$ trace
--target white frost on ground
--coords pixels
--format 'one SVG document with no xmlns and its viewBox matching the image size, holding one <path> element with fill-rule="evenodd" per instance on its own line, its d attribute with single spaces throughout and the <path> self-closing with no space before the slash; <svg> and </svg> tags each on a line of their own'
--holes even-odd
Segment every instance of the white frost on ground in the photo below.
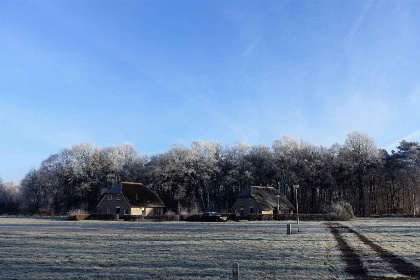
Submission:
<svg viewBox="0 0 420 280">
<path fill-rule="evenodd" d="M 363 234 L 372 241 L 387 250 L 403 258 L 407 261 L 415 265 L 420 267 L 420 218 L 383 218 L 377 219 L 368 218 L 364 219 L 359 219 L 349 222 L 343 222 L 341 223 L 348 226 Z"/>
<path fill-rule="evenodd" d="M 334 238 L 324 222 L 302 222 L 300 234 L 286 235 L 286 224 L 294 222 L 258 222 L 194 223 L 179 222 L 159 223 L 100 221 L 87 221 L 77 222 L 55 219 L 11 218 L 0 217 L 0 279 L 7 279 L 230 279 L 232 262 L 237 261 L 240 265 L 241 279 L 345 279 L 344 266 Z"/>
<path fill-rule="evenodd" d="M 396 278 L 401 279 L 408 278 L 394 270 L 391 264 L 385 261 L 369 246 L 360 241 L 356 234 L 347 232 L 344 232 L 340 234 L 348 244 L 362 260 L 364 268 L 366 268 L 369 276 L 375 277 L 379 277 Z"/>
<path fill-rule="evenodd" d="M 295 226 L 294 221 L 276 222 L 252 222 L 200 223 L 172 222 L 168 223 L 108 221 L 66 221 L 62 219 L 34 218 L 14 218 L 0 217 L 0 279 L 209 279 L 230 279 L 232 262 L 236 261 L 240 263 L 241 279 L 349 279 L 335 239 L 324 222 L 301 222 L 301 233 L 288 236 L 286 232 L 286 224 L 291 222 Z M 353 228 L 381 246 L 415 264 L 420 267 L 420 219 L 362 219 L 342 223 Z M 371 275 L 396 276 L 387 266 L 382 267 L 376 255 L 360 241 L 346 234 L 344 238 L 362 254 L 362 258 L 370 270 Z"/>
</svg>

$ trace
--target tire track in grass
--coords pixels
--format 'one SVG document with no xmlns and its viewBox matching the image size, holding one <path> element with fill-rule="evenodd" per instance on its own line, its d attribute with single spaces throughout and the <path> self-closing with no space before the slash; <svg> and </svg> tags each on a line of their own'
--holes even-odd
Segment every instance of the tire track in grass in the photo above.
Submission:
<svg viewBox="0 0 420 280">
<path fill-rule="evenodd" d="M 346 226 L 342 226 L 345 228 L 351 233 L 354 233 L 362 242 L 370 247 L 383 259 L 392 265 L 395 270 L 401 274 L 416 279 L 420 279 L 420 268 L 413 264 L 408 262 L 402 258 L 383 248 L 379 245 L 374 243 L 370 240 L 364 235 Z"/>
<path fill-rule="evenodd" d="M 363 266 L 363 263 L 360 257 L 349 245 L 342 237 L 339 232 L 339 227 L 330 223 L 329 225 L 330 230 L 337 242 L 340 250 L 342 254 L 343 259 L 346 264 L 346 272 L 357 279 L 368 279 L 367 269 Z"/>
<path fill-rule="evenodd" d="M 338 223 L 329 223 L 329 228 L 337 241 L 344 260 L 346 264 L 346 270 L 350 275 L 356 279 L 420 279 L 420 268 L 387 250 L 374 243 L 362 234 L 348 227 Z M 363 266 L 363 262 L 360 256 L 344 239 L 339 232 L 344 232 L 343 231 L 354 234 L 358 237 L 358 239 L 377 253 L 380 258 L 384 260 L 392 266 L 394 270 L 401 274 L 403 277 L 377 277 L 368 275 L 366 267 Z"/>
</svg>

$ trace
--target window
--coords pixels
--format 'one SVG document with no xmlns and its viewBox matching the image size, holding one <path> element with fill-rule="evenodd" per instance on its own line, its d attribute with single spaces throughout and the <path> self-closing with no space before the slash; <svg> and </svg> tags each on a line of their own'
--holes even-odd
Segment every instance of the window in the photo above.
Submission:
<svg viewBox="0 0 420 280">
<path fill-rule="evenodd" d="M 252 214 L 254 213 L 254 208 L 253 207 L 249 207 L 249 213 Z"/>
<path fill-rule="evenodd" d="M 124 215 L 128 215 L 129 213 L 129 209 L 124 209 Z"/>
<path fill-rule="evenodd" d="M 120 207 L 118 206 L 116 206 L 116 214 L 120 214 Z"/>
<path fill-rule="evenodd" d="M 116 199 L 116 200 L 120 200 L 121 198 L 120 194 L 117 194 Z"/>
<path fill-rule="evenodd" d="M 240 209 L 240 215 L 243 216 L 244 216 L 244 207 L 241 206 Z"/>
<path fill-rule="evenodd" d="M 108 196 L 108 200 L 112 200 L 112 195 L 110 193 Z"/>
<path fill-rule="evenodd" d="M 159 208 L 155 208 L 154 210 L 154 214 L 155 216 L 159 216 L 160 214 L 160 209 Z"/>
<path fill-rule="evenodd" d="M 107 214 L 111 214 L 111 211 L 109 207 L 107 209 Z"/>
<path fill-rule="evenodd" d="M 104 207 L 101 211 L 102 214 L 105 214 L 106 213 L 106 209 Z"/>
</svg>

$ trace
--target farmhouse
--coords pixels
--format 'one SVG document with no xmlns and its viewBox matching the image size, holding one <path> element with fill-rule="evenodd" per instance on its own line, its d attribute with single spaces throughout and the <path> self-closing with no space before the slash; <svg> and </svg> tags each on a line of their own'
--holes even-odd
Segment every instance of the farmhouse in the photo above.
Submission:
<svg viewBox="0 0 420 280">
<path fill-rule="evenodd" d="M 163 210 L 165 206 L 156 193 L 140 183 L 126 182 L 121 182 L 105 192 L 101 200 L 97 206 L 98 213 L 107 214 L 133 215 L 152 216 L 156 216 L 163 215 Z"/>
<path fill-rule="evenodd" d="M 278 214 L 284 214 L 288 213 L 292 214 L 295 208 L 293 206 L 282 193 L 272 187 L 262 186 L 251 186 L 239 194 L 235 203 L 232 208 L 232 211 L 241 215 L 242 219 L 248 217 L 248 214 L 256 213 L 263 214 L 277 214 L 277 209 L 279 209 Z"/>
</svg>

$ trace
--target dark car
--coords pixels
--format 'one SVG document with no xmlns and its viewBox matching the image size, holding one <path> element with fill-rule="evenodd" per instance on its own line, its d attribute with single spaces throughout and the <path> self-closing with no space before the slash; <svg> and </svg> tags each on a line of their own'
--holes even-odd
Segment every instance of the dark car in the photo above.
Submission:
<svg viewBox="0 0 420 280">
<path fill-rule="evenodd" d="M 201 216 L 201 220 L 204 221 L 211 222 L 215 222 L 226 221 L 227 219 L 227 217 L 223 216 L 219 213 L 215 212 L 206 212 Z"/>
</svg>

